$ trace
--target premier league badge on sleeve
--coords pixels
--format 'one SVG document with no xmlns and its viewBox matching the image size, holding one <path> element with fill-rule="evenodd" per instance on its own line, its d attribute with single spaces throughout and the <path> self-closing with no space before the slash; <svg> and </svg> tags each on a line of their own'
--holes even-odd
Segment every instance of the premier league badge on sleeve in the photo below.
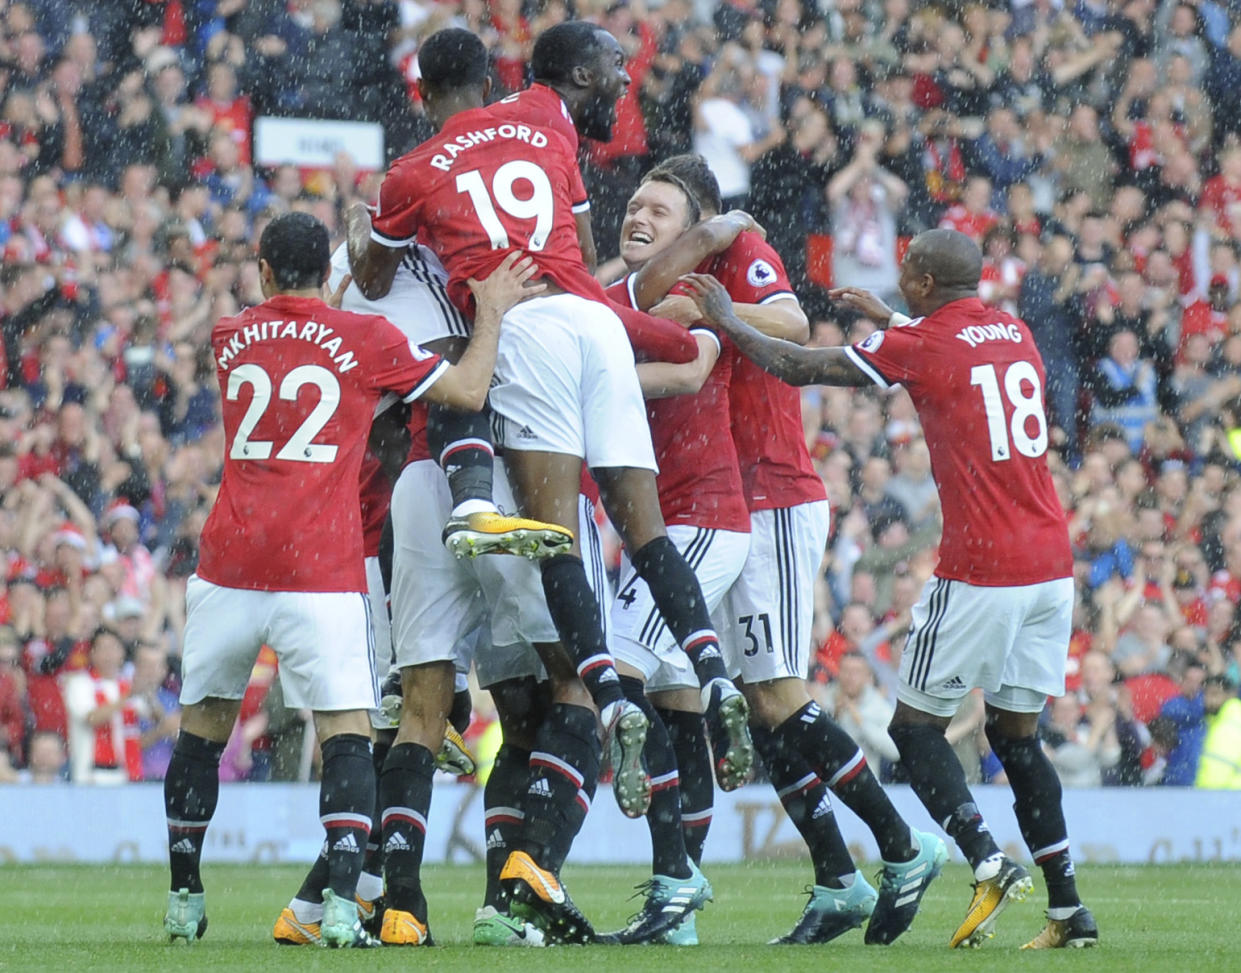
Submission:
<svg viewBox="0 0 1241 973">
<path fill-rule="evenodd" d="M 884 332 L 881 330 L 877 330 L 861 342 L 859 346 L 861 350 L 872 353 L 878 350 L 882 343 L 884 338 Z"/>
<path fill-rule="evenodd" d="M 776 271 L 770 263 L 762 259 L 756 259 L 750 265 L 747 272 L 747 280 L 749 284 L 757 288 L 765 287 L 773 283 L 776 279 Z"/>
</svg>

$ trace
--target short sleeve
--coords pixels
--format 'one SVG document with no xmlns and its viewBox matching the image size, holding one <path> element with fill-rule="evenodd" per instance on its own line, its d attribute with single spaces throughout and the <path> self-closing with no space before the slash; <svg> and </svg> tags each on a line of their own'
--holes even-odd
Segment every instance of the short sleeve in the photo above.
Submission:
<svg viewBox="0 0 1241 973">
<path fill-rule="evenodd" d="M 399 329 L 385 318 L 375 317 L 373 327 L 369 329 L 366 354 L 367 378 L 371 388 L 379 393 L 392 392 L 407 402 L 413 402 L 437 381 L 448 368 L 448 363 L 438 355 L 424 349 L 405 336 Z"/>
<path fill-rule="evenodd" d="M 876 385 L 885 389 L 898 384 L 909 386 L 917 384 L 920 368 L 926 368 L 926 354 L 918 335 L 911 325 L 874 331 L 863 341 L 846 348 L 846 354 L 854 364 L 874 381 Z"/>
<path fill-rule="evenodd" d="M 414 242 L 420 225 L 418 214 L 420 199 L 411 182 L 405 175 L 404 168 L 393 168 L 387 173 L 380 187 L 377 211 L 372 217 L 372 240 L 391 248 L 404 248 Z"/>
<path fill-rule="evenodd" d="M 725 286 L 734 301 L 743 304 L 761 304 L 783 299 L 795 299 L 795 294 L 780 256 L 757 234 L 746 232 L 739 237 L 736 243 L 712 262 L 711 271 Z"/>
</svg>

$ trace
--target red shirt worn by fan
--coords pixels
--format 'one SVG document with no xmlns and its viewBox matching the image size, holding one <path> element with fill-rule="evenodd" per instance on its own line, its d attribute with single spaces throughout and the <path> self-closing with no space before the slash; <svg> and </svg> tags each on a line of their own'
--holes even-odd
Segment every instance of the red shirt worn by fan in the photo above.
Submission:
<svg viewBox="0 0 1241 973">
<path fill-rule="evenodd" d="M 415 346 L 386 318 L 337 310 L 316 299 L 281 295 L 216 324 L 211 337 L 221 391 L 226 450 L 221 489 L 202 533 L 199 575 L 214 584 L 234 588 L 285 591 L 365 592 L 362 525 L 359 503 L 360 471 L 375 405 L 387 391 L 412 402 L 434 383 L 448 366 L 442 359 Z"/>
<path fill-rule="evenodd" d="M 971 298 L 950 302 L 930 315 L 874 334 L 848 350 L 849 357 L 880 386 L 904 384 L 917 408 L 931 456 L 932 473 L 939 490 L 944 523 L 937 576 L 981 586 L 1020 586 L 1071 576 L 1072 562 L 1066 518 L 1058 499 L 1046 461 L 1047 427 L 1044 406 L 1045 374 L 1043 362 L 1027 326 L 1018 319 Z"/>
<path fill-rule="evenodd" d="M 806 444 L 799 391 L 765 372 L 729 344 L 725 346 L 733 359 L 730 393 L 731 429 L 741 473 L 746 500 L 750 511 L 784 508 L 826 499 L 826 491 L 813 466 Z M 779 256 L 759 235 L 745 231 L 724 251 L 698 267 L 698 271 L 716 276 L 735 303 L 760 304 L 793 297 L 793 290 Z"/>
</svg>

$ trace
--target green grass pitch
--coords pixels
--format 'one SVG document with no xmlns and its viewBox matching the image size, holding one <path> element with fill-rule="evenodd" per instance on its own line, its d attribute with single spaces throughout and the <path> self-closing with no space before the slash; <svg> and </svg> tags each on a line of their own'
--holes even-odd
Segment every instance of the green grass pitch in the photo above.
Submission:
<svg viewBox="0 0 1241 973">
<path fill-rule="evenodd" d="M 209 926 L 206 937 L 191 947 L 167 945 L 160 925 L 166 894 L 166 870 L 149 866 L 0 866 L 0 970 L 78 971 L 83 970 L 369 970 L 621 970 L 627 973 L 650 970 L 848 970 L 862 973 L 989 970 L 1190 971 L 1241 971 L 1238 915 L 1241 908 L 1241 867 L 1232 864 L 1131 867 L 1082 866 L 1079 887 L 1099 920 L 1103 944 L 1096 950 L 1020 953 L 1017 948 L 1042 928 L 1042 883 L 1026 902 L 1012 905 L 999 922 L 997 936 L 978 951 L 950 951 L 945 944 L 969 900 L 969 872 L 952 864 L 929 891 L 913 928 L 891 948 L 864 947 L 860 930 L 820 947 L 771 947 L 763 944 L 792 927 L 805 900 L 800 891 L 810 877 L 807 866 L 788 862 L 710 867 L 716 899 L 699 918 L 700 948 L 661 947 L 559 947 L 551 949 L 490 949 L 469 945 L 472 916 L 483 886 L 478 867 L 434 867 L 426 875 L 436 949 L 343 951 L 276 946 L 270 939 L 271 923 L 298 885 L 304 869 L 287 865 L 206 866 Z M 639 868 L 568 866 L 564 876 L 575 900 L 602 930 L 619 927 L 637 904 L 627 898 L 643 874 Z"/>
</svg>

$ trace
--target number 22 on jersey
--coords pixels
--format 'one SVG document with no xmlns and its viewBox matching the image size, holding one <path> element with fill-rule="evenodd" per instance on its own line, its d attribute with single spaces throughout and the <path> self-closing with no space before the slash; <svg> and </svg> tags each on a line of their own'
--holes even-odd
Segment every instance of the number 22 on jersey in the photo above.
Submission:
<svg viewBox="0 0 1241 973">
<path fill-rule="evenodd" d="M 554 215 L 554 197 L 551 184 L 544 170 L 534 163 L 526 160 L 510 160 L 496 169 L 489 192 L 480 169 L 459 174 L 456 179 L 457 191 L 468 195 L 481 225 L 488 236 L 493 250 L 506 249 L 513 245 L 534 252 L 543 250 L 553 227 Z M 516 220 L 535 221 L 525 243 L 511 244 L 509 233 L 497 213 L 496 205 L 504 213 Z M 530 183 L 530 195 L 521 199 L 514 190 L 518 182 Z"/>
<path fill-rule="evenodd" d="M 336 459 L 338 446 L 314 443 L 314 439 L 332 417 L 340 402 L 341 391 L 338 379 L 326 368 L 319 365 L 308 364 L 298 366 L 289 371 L 281 382 L 278 394 L 282 401 L 296 402 L 301 388 L 309 383 L 318 387 L 320 394 L 319 401 L 276 454 L 275 459 L 297 462 L 330 463 Z M 253 388 L 252 397 L 235 435 L 229 454 L 232 460 L 265 460 L 271 458 L 273 442 L 249 439 L 270 404 L 274 384 L 266 369 L 255 363 L 246 363 L 235 368 L 229 375 L 226 396 L 229 401 L 238 401 L 244 384 Z"/>
<path fill-rule="evenodd" d="M 980 388 L 987 420 L 992 460 L 998 462 L 1011 459 L 1010 443 L 1023 457 L 1036 458 L 1046 451 L 1048 444 L 1048 428 L 1043 406 L 1041 383 L 1036 369 L 1030 361 L 1018 360 L 1008 366 L 1003 376 L 1003 393 L 995 364 L 975 365 L 970 371 L 971 385 Z M 1006 421 L 1003 398 L 1007 398 L 1013 409 L 1011 422 Z M 1038 430 L 1032 437 L 1029 433 L 1027 424 L 1033 418 Z M 1029 384 L 1031 391 L 1027 395 L 1025 383 Z"/>
</svg>

